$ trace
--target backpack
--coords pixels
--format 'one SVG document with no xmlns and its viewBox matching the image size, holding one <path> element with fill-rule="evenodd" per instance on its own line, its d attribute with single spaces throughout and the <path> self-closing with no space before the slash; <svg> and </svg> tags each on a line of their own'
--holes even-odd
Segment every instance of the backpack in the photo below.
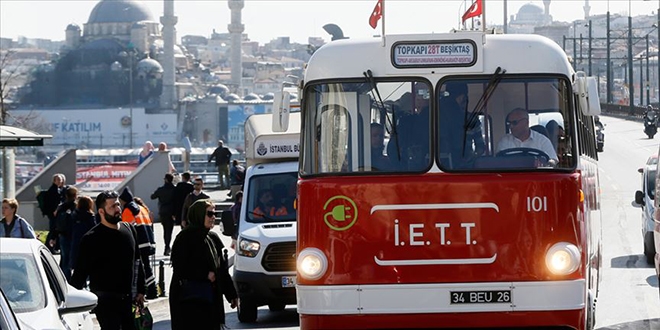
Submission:
<svg viewBox="0 0 660 330">
<path fill-rule="evenodd" d="M 73 216 L 74 210 L 61 208 L 58 211 L 55 221 L 55 227 L 56 231 L 60 234 L 67 235 L 71 234 L 74 222 Z"/>
<path fill-rule="evenodd" d="M 45 216 L 47 215 L 47 211 L 45 209 L 45 205 L 46 191 L 42 190 L 37 193 L 36 198 L 38 205 L 38 207 L 44 217 Z"/>
</svg>

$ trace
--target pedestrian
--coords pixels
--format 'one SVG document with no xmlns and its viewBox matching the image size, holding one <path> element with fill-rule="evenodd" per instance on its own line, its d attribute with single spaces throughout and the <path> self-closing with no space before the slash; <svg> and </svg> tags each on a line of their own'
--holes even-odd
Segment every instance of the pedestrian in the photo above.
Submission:
<svg viewBox="0 0 660 330">
<path fill-rule="evenodd" d="M 95 310 L 96 317 L 101 329 L 112 329 L 135 330 L 135 317 L 132 311 L 133 304 L 143 307 L 144 301 L 145 285 L 143 268 L 140 259 L 135 231 L 130 224 L 121 222 L 121 208 L 117 193 L 113 191 L 104 191 L 98 195 L 95 202 L 100 222 L 82 237 L 79 254 L 70 284 L 79 289 L 84 289 L 88 278 L 90 291 L 97 295 L 98 301 Z"/>
<path fill-rule="evenodd" d="M 77 207 L 78 190 L 76 187 L 70 186 L 64 191 L 65 200 L 58 208 L 56 212 L 55 231 L 57 233 L 60 247 L 60 266 L 67 280 L 70 280 L 71 276 L 71 269 L 72 261 L 71 257 L 72 243 L 72 235 L 74 223 L 74 213 Z"/>
<path fill-rule="evenodd" d="M 72 232 L 70 257 L 71 263 L 71 268 L 75 270 L 80 248 L 80 244 L 82 237 L 85 234 L 96 225 L 94 210 L 94 202 L 89 196 L 80 196 L 77 203 L 77 207 L 73 215 L 74 222 Z"/>
<path fill-rule="evenodd" d="M 174 220 L 176 225 L 181 225 L 183 205 L 187 196 L 194 190 L 194 186 L 192 182 L 190 182 L 191 176 L 190 172 L 184 172 L 181 177 L 182 177 L 182 181 L 177 184 L 175 188 L 173 200 L 174 206 Z"/>
<path fill-rule="evenodd" d="M 146 141 L 141 151 L 138 156 L 138 165 L 140 165 L 145 161 L 152 155 L 154 151 L 154 147 L 152 142 L 150 141 Z"/>
<path fill-rule="evenodd" d="M 222 329 L 225 322 L 223 294 L 233 309 L 238 305 L 238 297 L 223 256 L 223 245 L 218 235 L 212 231 L 215 221 L 215 206 L 209 199 L 197 200 L 190 208 L 188 215 L 189 225 L 176 236 L 172 251 L 172 260 L 173 274 L 170 289 L 170 309 L 172 329 Z"/>
<path fill-rule="evenodd" d="M 185 197 L 184 203 L 182 207 L 181 218 L 181 227 L 184 228 L 187 226 L 188 208 L 196 201 L 202 199 L 210 199 L 210 196 L 203 192 L 204 183 L 201 178 L 194 178 L 194 190 L 189 194 Z"/>
<path fill-rule="evenodd" d="M 59 173 L 53 175 L 52 183 L 48 190 L 45 192 L 44 203 L 44 210 L 42 211 L 47 217 L 49 221 L 49 231 L 46 238 L 47 246 L 51 252 L 55 254 L 59 250 L 59 246 L 55 229 L 55 218 L 57 209 L 59 205 L 63 200 L 62 188 L 64 184 L 63 174 Z"/>
<path fill-rule="evenodd" d="M 168 169 L 169 173 L 173 173 L 172 174 L 176 173 L 176 170 L 168 153 L 168 164 L 169 162 Z M 158 148 L 158 152 L 167 152 L 167 144 L 164 142 L 160 142 Z"/>
<path fill-rule="evenodd" d="M 23 218 L 19 215 L 17 213 L 19 205 L 17 200 L 13 198 L 4 198 L 2 201 L 2 218 L 0 221 L 0 237 L 30 238 L 36 238 L 36 235 L 31 225 Z"/>
<path fill-rule="evenodd" d="M 238 227 L 243 198 L 243 191 L 238 191 L 234 196 L 234 200 L 235 200 L 234 204 L 230 208 L 232 216 L 232 220 L 234 225 L 234 233 L 232 236 L 232 241 L 231 248 L 235 248 L 238 232 Z"/>
<path fill-rule="evenodd" d="M 218 182 L 220 183 L 221 189 L 228 189 L 229 167 L 230 160 L 232 155 L 229 149 L 225 147 L 223 141 L 219 139 L 218 146 L 209 157 L 208 160 L 209 164 L 215 157 L 216 166 L 218 169 Z"/>
<path fill-rule="evenodd" d="M 229 197 L 234 197 L 235 193 L 242 189 L 244 183 L 245 177 L 245 168 L 239 164 L 238 160 L 234 159 L 232 162 L 230 170 L 230 181 L 231 185 L 230 190 Z"/>
<path fill-rule="evenodd" d="M 150 257 L 155 254 L 156 247 L 155 242 L 152 222 L 149 213 L 148 209 L 135 202 L 134 197 L 129 187 L 125 187 L 119 197 L 120 202 L 123 209 L 122 214 L 122 221 L 126 222 L 134 226 L 137 236 L 139 251 L 145 274 L 145 283 L 147 287 L 146 296 L 147 299 L 156 299 L 158 295 L 157 291 L 155 278 L 152 266 L 150 262 Z"/>
<path fill-rule="evenodd" d="M 170 244 L 174 225 L 173 214 L 174 207 L 173 202 L 173 196 L 175 187 L 173 184 L 173 175 L 169 173 L 166 173 L 164 179 L 164 183 L 161 187 L 157 188 L 151 196 L 151 200 L 158 199 L 158 212 L 160 221 L 163 227 L 164 235 L 164 255 L 169 257 L 170 251 Z"/>
</svg>

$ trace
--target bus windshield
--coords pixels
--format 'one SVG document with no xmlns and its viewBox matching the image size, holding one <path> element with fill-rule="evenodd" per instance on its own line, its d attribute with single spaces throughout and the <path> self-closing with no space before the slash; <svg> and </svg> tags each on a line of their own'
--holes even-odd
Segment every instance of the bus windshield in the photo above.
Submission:
<svg viewBox="0 0 660 330">
<path fill-rule="evenodd" d="M 297 173 L 280 173 L 278 174 L 273 174 L 253 176 L 250 180 L 249 185 L 249 195 L 245 200 L 247 204 L 247 222 L 258 223 L 288 221 L 296 221 L 296 215 L 294 204 L 296 196 Z"/>
<path fill-rule="evenodd" d="M 447 78 L 434 85 L 430 82 L 421 79 L 336 82 L 314 84 L 307 88 L 304 100 L 305 114 L 301 176 L 329 173 L 369 173 L 388 174 L 429 171 L 435 166 L 445 172 L 520 170 L 538 170 L 573 169 L 576 164 L 571 112 L 572 96 L 568 81 L 555 77 L 503 75 L 501 80 L 494 81 L 488 77 L 469 79 Z"/>
</svg>

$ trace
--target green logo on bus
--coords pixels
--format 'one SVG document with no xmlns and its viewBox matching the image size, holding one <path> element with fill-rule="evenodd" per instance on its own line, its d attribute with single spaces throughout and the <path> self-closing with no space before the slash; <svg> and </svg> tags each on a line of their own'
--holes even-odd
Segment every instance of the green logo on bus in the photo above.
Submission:
<svg viewBox="0 0 660 330">
<path fill-rule="evenodd" d="M 338 231 L 343 231 L 352 227 L 356 222 L 358 217 L 358 213 L 356 205 L 353 200 L 345 196 L 337 195 L 327 200 L 323 208 L 323 210 L 327 212 L 324 216 L 324 220 L 327 226 L 332 229 Z"/>
</svg>

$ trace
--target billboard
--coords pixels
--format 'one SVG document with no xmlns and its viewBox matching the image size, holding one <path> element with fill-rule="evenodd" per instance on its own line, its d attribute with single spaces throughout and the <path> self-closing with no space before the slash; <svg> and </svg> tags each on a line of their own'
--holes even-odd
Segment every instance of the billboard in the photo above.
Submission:
<svg viewBox="0 0 660 330">
<path fill-rule="evenodd" d="M 244 140 L 244 127 L 247 117 L 253 114 L 261 114 L 271 112 L 272 108 L 272 104 L 230 104 L 228 107 L 228 141 L 226 141 L 226 146 L 240 150 L 244 150 L 245 141 Z"/>
</svg>

